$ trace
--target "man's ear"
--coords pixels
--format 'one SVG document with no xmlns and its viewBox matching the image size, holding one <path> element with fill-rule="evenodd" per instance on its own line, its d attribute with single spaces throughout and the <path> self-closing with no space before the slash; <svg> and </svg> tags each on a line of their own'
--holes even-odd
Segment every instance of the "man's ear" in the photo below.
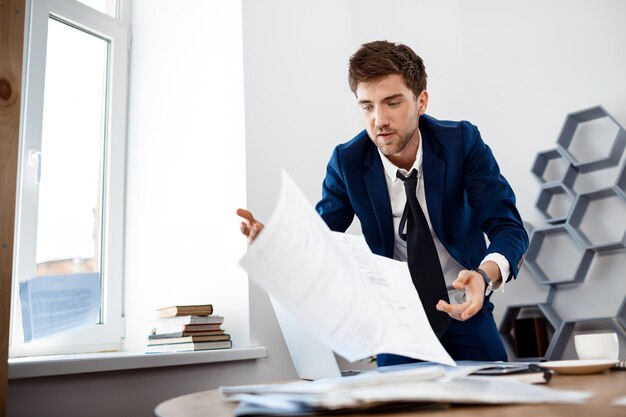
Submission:
<svg viewBox="0 0 626 417">
<path fill-rule="evenodd" d="M 423 115 L 426 111 L 428 103 L 428 92 L 424 89 L 420 94 L 418 98 L 418 115 Z"/>
</svg>

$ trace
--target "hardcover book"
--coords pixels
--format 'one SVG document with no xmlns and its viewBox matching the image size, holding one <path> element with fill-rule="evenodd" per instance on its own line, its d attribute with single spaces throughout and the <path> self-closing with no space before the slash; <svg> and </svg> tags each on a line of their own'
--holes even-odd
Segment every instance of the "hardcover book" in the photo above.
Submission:
<svg viewBox="0 0 626 417">
<path fill-rule="evenodd" d="M 221 330 L 221 324 L 184 324 L 182 325 L 158 325 L 152 329 L 152 334 L 174 333 L 177 332 L 187 332 L 191 333 L 196 332 L 212 331 Z"/>
<path fill-rule="evenodd" d="M 232 343 L 229 339 L 228 341 L 195 342 L 184 343 L 168 344 L 152 345 L 146 347 L 146 353 L 165 353 L 176 352 L 197 351 L 221 349 L 228 349 L 232 347 Z"/>
<path fill-rule="evenodd" d="M 168 335 L 150 335 L 148 344 L 151 345 L 164 344 L 181 343 L 194 342 L 217 341 L 221 341 L 230 340 L 230 334 L 220 334 L 198 335 L 194 335 L 175 337 L 168 337 Z"/>
<path fill-rule="evenodd" d="M 166 318 L 159 318 L 152 321 L 154 327 L 161 326 L 183 325 L 192 324 L 222 324 L 224 320 L 223 316 L 215 315 L 185 315 L 183 316 L 178 316 Z"/>
<path fill-rule="evenodd" d="M 154 333 L 149 335 L 149 339 L 154 338 L 171 338 L 193 336 L 208 336 L 221 335 L 225 334 L 223 330 L 219 329 L 221 330 L 200 331 L 191 332 L 187 331 L 176 331 L 160 333 Z"/>
<path fill-rule="evenodd" d="M 213 311 L 213 308 L 211 304 L 206 304 L 202 305 L 186 305 L 165 307 L 157 309 L 158 318 L 166 318 L 179 316 L 194 315 L 211 315 Z"/>
</svg>

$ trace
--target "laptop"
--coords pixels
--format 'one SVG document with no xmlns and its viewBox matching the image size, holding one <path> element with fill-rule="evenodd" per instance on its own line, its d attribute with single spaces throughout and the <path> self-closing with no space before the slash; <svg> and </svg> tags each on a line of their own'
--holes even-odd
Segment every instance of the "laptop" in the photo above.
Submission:
<svg viewBox="0 0 626 417">
<path fill-rule="evenodd" d="M 341 370 L 334 352 L 313 335 L 308 329 L 273 297 L 270 294 L 270 299 L 277 319 L 297 374 L 300 379 L 313 380 L 317 379 L 356 375 L 362 372 L 362 370 Z"/>
</svg>

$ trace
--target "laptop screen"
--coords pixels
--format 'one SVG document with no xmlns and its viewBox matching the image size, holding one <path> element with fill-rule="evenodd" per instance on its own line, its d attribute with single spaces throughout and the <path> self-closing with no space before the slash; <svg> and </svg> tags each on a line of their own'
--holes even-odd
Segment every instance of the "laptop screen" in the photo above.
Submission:
<svg viewBox="0 0 626 417">
<path fill-rule="evenodd" d="M 314 335 L 270 294 L 270 299 L 294 366 L 298 375 L 302 379 L 315 380 L 316 379 L 341 376 L 342 374 L 333 351 L 325 345 L 318 339 Z"/>
</svg>

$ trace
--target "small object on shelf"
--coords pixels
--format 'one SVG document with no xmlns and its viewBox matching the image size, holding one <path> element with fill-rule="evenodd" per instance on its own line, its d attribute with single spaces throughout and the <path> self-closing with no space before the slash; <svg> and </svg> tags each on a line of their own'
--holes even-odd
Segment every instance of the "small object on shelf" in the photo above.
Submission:
<svg viewBox="0 0 626 417">
<path fill-rule="evenodd" d="M 172 325 L 205 324 L 219 324 L 223 323 L 224 317 L 217 315 L 187 315 L 183 316 L 179 316 L 167 318 L 159 318 L 154 320 L 153 324 L 155 327 L 159 325 Z"/>
<path fill-rule="evenodd" d="M 231 337 L 221 327 L 224 321 L 224 317 L 219 315 L 212 315 L 214 309 L 210 303 L 201 305 L 184 305 L 161 308 L 157 309 L 158 318 L 153 321 L 145 353 L 162 353 L 185 352 L 220 349 L 228 349 L 232 347 Z"/>
<path fill-rule="evenodd" d="M 212 332 L 221 330 L 221 324 L 193 324 L 179 325 L 175 324 L 173 325 L 159 325 L 156 327 L 152 328 L 151 334 L 183 333 L 198 334 L 201 332 Z"/>
<path fill-rule="evenodd" d="M 186 352 L 210 350 L 223 349 L 228 349 L 232 347 L 232 342 L 230 340 L 226 341 L 196 342 L 154 345 L 146 346 L 146 353 L 163 353 Z"/>
<path fill-rule="evenodd" d="M 157 309 L 158 318 L 166 318 L 179 316 L 194 315 L 211 315 L 213 312 L 213 308 L 211 304 L 206 304 L 202 305 L 185 305 L 165 307 Z"/>
<path fill-rule="evenodd" d="M 149 346 L 154 345 L 171 344 L 197 342 L 203 342 L 226 341 L 230 340 L 230 335 L 222 333 L 223 334 L 207 335 L 195 335 L 176 337 L 170 337 L 167 335 L 150 335 L 148 343 Z"/>
</svg>

